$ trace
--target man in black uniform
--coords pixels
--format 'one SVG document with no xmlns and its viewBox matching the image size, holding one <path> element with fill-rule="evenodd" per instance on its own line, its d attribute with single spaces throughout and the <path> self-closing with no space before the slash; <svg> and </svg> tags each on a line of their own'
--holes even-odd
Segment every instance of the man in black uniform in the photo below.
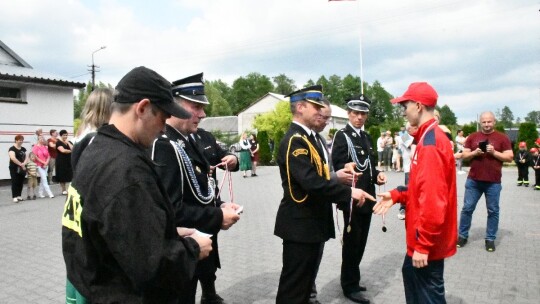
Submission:
<svg viewBox="0 0 540 304">
<path fill-rule="evenodd" d="M 188 231 L 191 235 L 185 238 L 184 230 L 176 229 L 173 208 L 154 168 L 154 164 L 146 154 L 144 148 L 151 146 L 153 140 L 163 129 L 165 120 L 172 115 L 185 118 L 190 116 L 187 112 L 173 102 L 170 83 L 154 71 L 139 66 L 126 74 L 117 85 L 109 124 L 100 128 L 92 143 L 87 147 L 79 160 L 73 181 L 69 189 L 62 220 L 62 244 L 68 279 L 90 303 L 177 303 L 178 293 L 193 276 L 198 259 L 206 257 L 211 249 L 211 239 L 196 235 L 193 230 Z"/>
<path fill-rule="evenodd" d="M 277 294 L 276 303 L 283 304 L 307 303 L 310 295 L 311 288 L 315 279 L 318 258 L 324 242 L 335 236 L 331 202 L 349 202 L 352 198 L 357 199 L 359 204 L 363 204 L 366 198 L 375 200 L 372 196 L 359 189 L 355 189 L 341 184 L 335 179 L 330 180 L 328 165 L 324 160 L 323 151 L 315 137 L 313 129 L 316 125 L 323 105 L 322 86 L 316 85 L 289 94 L 293 121 L 288 131 L 280 143 L 277 161 L 279 166 L 284 194 L 277 213 L 274 234 L 283 239 L 283 265 Z"/>
<path fill-rule="evenodd" d="M 191 118 L 183 119 L 172 117 L 167 120 L 165 136 L 156 140 L 152 153 L 152 158 L 158 165 L 158 173 L 162 180 L 176 210 L 176 224 L 180 226 L 194 228 L 205 233 L 212 234 L 212 245 L 213 249 L 209 257 L 198 264 L 195 275 L 181 303 L 195 303 L 195 298 L 198 280 L 201 281 L 202 294 L 201 303 L 226 303 L 215 291 L 215 272 L 220 266 L 218 251 L 217 234 L 222 229 L 226 230 L 239 220 L 239 216 L 236 212 L 238 205 L 231 203 L 225 203 L 216 199 L 216 190 L 215 181 L 212 177 L 210 165 L 201 148 L 195 141 L 198 124 L 205 116 L 204 107 L 209 103 L 204 93 L 204 84 L 201 73 L 174 82 L 172 92 L 176 102 L 191 114 Z"/>
<path fill-rule="evenodd" d="M 377 170 L 370 136 L 362 130 L 368 116 L 370 101 L 363 95 L 359 96 L 348 100 L 347 107 L 349 122 L 346 127 L 336 132 L 332 148 L 332 161 L 336 170 L 344 167 L 346 163 L 355 162 L 357 172 L 362 173 L 354 187 L 362 189 L 375 197 L 375 184 L 384 184 L 387 176 Z M 362 292 L 366 290 L 365 286 L 360 285 L 360 270 L 359 266 L 365 249 L 371 220 L 372 208 L 375 202 L 368 202 L 360 207 L 349 204 L 337 204 L 343 212 L 345 230 L 343 237 L 341 276 L 340 281 L 345 296 L 356 303 L 370 303 Z"/>
</svg>

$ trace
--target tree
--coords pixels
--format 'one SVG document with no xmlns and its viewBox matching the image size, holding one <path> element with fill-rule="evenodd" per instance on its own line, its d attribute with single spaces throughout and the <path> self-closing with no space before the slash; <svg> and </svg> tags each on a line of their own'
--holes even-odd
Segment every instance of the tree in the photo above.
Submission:
<svg viewBox="0 0 540 304">
<path fill-rule="evenodd" d="M 441 119 L 440 123 L 441 125 L 454 126 L 457 124 L 457 119 L 454 113 L 449 107 L 449 106 L 445 104 L 442 107 L 438 108 L 439 114 L 440 112 Z"/>
<path fill-rule="evenodd" d="M 536 126 L 540 126 L 540 111 L 532 111 L 527 114 L 527 116 L 523 119 L 527 122 L 531 122 L 535 124 Z"/>
<path fill-rule="evenodd" d="M 361 90 L 360 87 L 360 78 L 358 77 L 352 76 L 350 73 L 343 78 L 342 85 L 342 96 L 346 99 L 356 96 L 360 95 Z M 344 104 L 344 100 L 339 103 L 340 104 Z"/>
<path fill-rule="evenodd" d="M 497 110 L 497 118 L 500 123 L 505 127 L 503 128 L 511 128 L 513 125 L 514 116 L 512 112 L 508 106 L 504 106 L 502 110 Z"/>
<path fill-rule="evenodd" d="M 275 109 L 271 112 L 260 115 L 255 118 L 254 126 L 259 132 L 264 131 L 267 133 L 270 138 L 276 139 L 276 134 L 280 131 L 284 134 L 287 130 L 292 120 L 292 114 L 290 110 L 290 103 L 285 101 L 281 101 L 276 104 Z M 275 143 L 278 144 L 277 140 Z"/>
<path fill-rule="evenodd" d="M 473 121 L 472 121 L 468 124 L 463 125 L 462 129 L 465 137 L 477 131 L 477 122 Z"/>
<path fill-rule="evenodd" d="M 272 155 L 268 142 L 268 135 L 266 131 L 259 131 L 257 135 L 257 139 L 259 146 L 259 161 L 261 165 L 268 165 L 272 159 Z"/>
<path fill-rule="evenodd" d="M 281 94 L 286 95 L 297 90 L 295 85 L 295 81 L 289 78 L 284 74 L 279 74 L 279 75 L 272 78 L 275 85 L 276 85 L 274 91 L 275 92 Z"/>
<path fill-rule="evenodd" d="M 538 133 L 536 129 L 536 125 L 532 122 L 525 122 L 520 124 L 516 145 L 516 149 L 518 148 L 517 146 L 519 142 L 524 141 L 527 143 L 527 147 L 535 147 L 534 143 L 535 141 L 538 137 Z"/>
<path fill-rule="evenodd" d="M 391 121 L 395 121 L 398 125 L 403 125 L 403 119 L 401 115 L 396 113 L 401 113 L 398 111 L 394 111 L 393 107 L 389 100 L 393 97 L 381 86 L 379 81 L 375 81 L 371 86 L 366 85 L 365 90 L 365 95 L 372 101 L 370 108 L 369 117 L 366 123 L 367 128 L 374 125 L 381 125 L 385 123 L 388 118 Z"/>
<path fill-rule="evenodd" d="M 259 98 L 274 90 L 271 80 L 266 76 L 256 73 L 251 73 L 244 77 L 240 77 L 233 82 L 232 90 L 230 99 L 228 100 L 234 114 L 237 114 L 246 108 Z"/>
<path fill-rule="evenodd" d="M 205 88 L 205 93 L 211 105 L 208 108 L 207 115 L 211 117 L 214 116 L 228 116 L 232 115 L 232 111 L 230 106 L 228 102 L 222 97 L 219 89 L 215 87 L 212 83 L 206 83 Z"/>
</svg>

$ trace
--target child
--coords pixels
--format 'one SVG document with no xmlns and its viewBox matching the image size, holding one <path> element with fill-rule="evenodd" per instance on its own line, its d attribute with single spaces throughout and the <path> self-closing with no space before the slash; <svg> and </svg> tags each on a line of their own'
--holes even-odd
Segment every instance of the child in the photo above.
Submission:
<svg viewBox="0 0 540 304">
<path fill-rule="evenodd" d="M 530 162 L 530 156 L 526 146 L 526 142 L 519 142 L 519 151 L 515 155 L 514 160 L 517 166 L 518 170 L 518 175 L 517 186 L 522 186 L 528 187 L 529 185 L 528 173 L 528 169 Z"/>
<path fill-rule="evenodd" d="M 38 175 L 37 170 L 37 166 L 35 162 L 36 158 L 35 154 L 31 152 L 29 155 L 29 160 L 27 164 L 26 163 L 28 181 L 27 188 L 27 200 L 31 200 L 29 199 L 35 200 L 36 198 L 36 189 L 38 184 L 37 179 Z M 32 196 L 30 195 L 31 191 L 31 189 L 33 194 Z"/>
<path fill-rule="evenodd" d="M 531 164 L 534 170 L 535 174 L 535 183 L 534 190 L 540 190 L 540 158 L 539 149 L 535 148 L 531 148 L 530 150 L 531 156 L 532 154 Z"/>
</svg>

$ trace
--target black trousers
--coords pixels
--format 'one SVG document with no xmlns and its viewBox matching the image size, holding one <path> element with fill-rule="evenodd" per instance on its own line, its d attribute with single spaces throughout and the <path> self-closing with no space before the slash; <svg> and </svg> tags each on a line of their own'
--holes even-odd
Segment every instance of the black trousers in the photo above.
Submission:
<svg viewBox="0 0 540 304">
<path fill-rule="evenodd" d="M 15 198 L 21 196 L 23 187 L 24 186 L 25 176 L 17 173 L 17 167 L 15 167 L 9 166 L 10 175 L 11 179 L 11 184 L 12 198 Z"/>
<path fill-rule="evenodd" d="M 406 255 L 404 261 L 402 269 L 403 278 L 406 300 L 406 304 L 446 304 L 445 296 L 444 279 L 444 260 L 428 261 L 428 266 L 421 268 L 415 268 L 412 264 L 412 258 Z"/>
<path fill-rule="evenodd" d="M 284 240 L 283 243 L 282 268 L 276 300 L 276 304 L 303 304 L 308 303 L 312 286 L 315 280 L 316 270 L 318 266 L 318 260 L 323 242 L 319 243 L 303 243 Z"/>
<path fill-rule="evenodd" d="M 540 169 L 535 169 L 535 185 L 539 187 L 540 187 Z"/>
<path fill-rule="evenodd" d="M 365 214 L 354 212 L 350 222 L 351 230 L 348 232 L 349 211 L 345 210 L 343 213 L 345 226 L 343 236 L 342 256 L 341 275 L 340 281 L 344 293 L 350 293 L 360 291 L 359 288 L 361 278 L 360 269 L 360 265 L 365 249 L 369 232 L 372 215 L 371 213 Z"/>
<path fill-rule="evenodd" d="M 518 180 L 517 180 L 519 184 L 524 183 L 528 185 L 529 177 L 528 166 L 526 165 L 517 164 L 518 170 Z"/>
</svg>

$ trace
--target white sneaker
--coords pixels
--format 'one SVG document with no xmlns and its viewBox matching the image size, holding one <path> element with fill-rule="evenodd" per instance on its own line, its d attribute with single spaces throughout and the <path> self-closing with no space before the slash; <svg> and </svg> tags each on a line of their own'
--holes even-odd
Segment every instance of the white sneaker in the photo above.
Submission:
<svg viewBox="0 0 540 304">
<path fill-rule="evenodd" d="M 51 194 L 50 196 L 49 194 L 49 198 L 54 198 L 54 195 Z"/>
<path fill-rule="evenodd" d="M 16 198 L 13 198 L 13 203 L 17 203 L 20 201 Z"/>
<path fill-rule="evenodd" d="M 403 220 L 405 219 L 405 211 L 406 210 L 403 209 L 399 210 L 398 216 L 397 214 L 398 219 Z"/>
<path fill-rule="evenodd" d="M 67 191 L 63 191 L 62 194 L 63 195 L 67 195 Z"/>
<path fill-rule="evenodd" d="M 458 171 L 458 174 L 461 175 L 467 173 L 464 171 Z"/>
<path fill-rule="evenodd" d="M 40 195 L 37 197 L 41 198 L 45 198 L 45 196 L 44 195 Z"/>
</svg>

